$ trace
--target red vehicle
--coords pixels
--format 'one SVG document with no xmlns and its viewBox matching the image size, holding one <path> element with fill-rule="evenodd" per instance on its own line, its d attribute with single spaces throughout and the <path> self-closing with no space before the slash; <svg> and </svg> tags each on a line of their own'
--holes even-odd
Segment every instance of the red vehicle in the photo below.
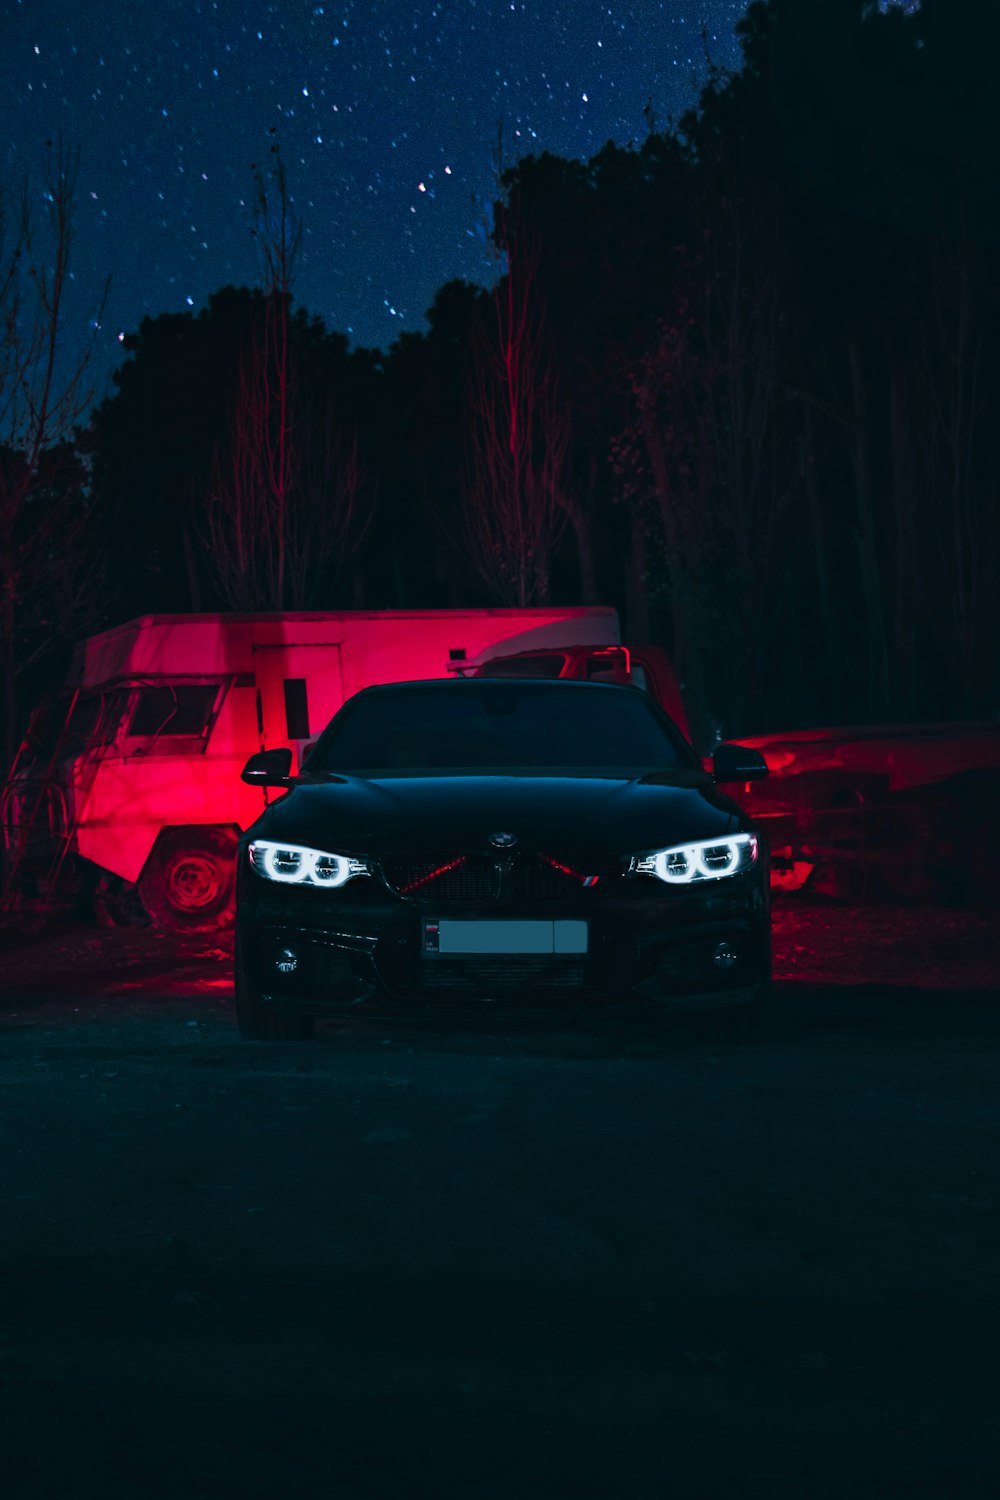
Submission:
<svg viewBox="0 0 1000 1500">
<path fill-rule="evenodd" d="M 470 675 L 483 677 L 562 678 L 605 681 L 638 687 L 650 695 L 669 715 L 690 741 L 690 731 L 680 690 L 672 664 L 664 651 L 656 646 L 618 646 L 568 645 L 563 647 L 529 650 L 491 657 L 478 665 Z"/>
</svg>

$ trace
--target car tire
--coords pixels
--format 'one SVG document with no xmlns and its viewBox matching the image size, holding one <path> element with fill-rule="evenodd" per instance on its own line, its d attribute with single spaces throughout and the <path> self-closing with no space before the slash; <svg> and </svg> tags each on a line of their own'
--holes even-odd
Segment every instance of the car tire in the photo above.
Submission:
<svg viewBox="0 0 1000 1500">
<path fill-rule="evenodd" d="M 250 986 L 237 940 L 234 969 L 234 988 L 237 1025 L 241 1038 L 253 1041 L 306 1041 L 313 1038 L 315 1031 L 315 1016 L 283 1010 L 261 1001 Z"/>
<path fill-rule="evenodd" d="M 138 888 L 142 902 L 156 926 L 170 931 L 195 932 L 216 930 L 231 923 L 235 905 L 235 861 L 237 842 L 236 831 L 228 828 L 179 827 L 164 830 L 159 836 L 140 876 Z"/>
</svg>

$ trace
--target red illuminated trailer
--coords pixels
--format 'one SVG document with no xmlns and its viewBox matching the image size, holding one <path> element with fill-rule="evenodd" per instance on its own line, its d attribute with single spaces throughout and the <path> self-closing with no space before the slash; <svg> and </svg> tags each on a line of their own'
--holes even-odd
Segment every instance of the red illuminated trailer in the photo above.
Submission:
<svg viewBox="0 0 1000 1500">
<path fill-rule="evenodd" d="M 106 882 L 134 883 L 149 914 L 163 926 L 199 928 L 225 921 L 233 901 L 233 852 L 239 831 L 260 815 L 264 793 L 239 779 L 248 755 L 264 748 L 291 747 L 295 762 L 348 696 L 370 684 L 447 675 L 493 654 L 569 644 L 614 645 L 620 640 L 617 613 L 605 607 L 262 614 L 149 615 L 82 641 L 75 653 L 64 697 L 37 712 L 3 792 L 2 821 L 7 853 L 4 898 L 12 900 L 25 864 L 36 863 L 35 893 L 49 896 L 68 855 L 77 855 Z"/>
</svg>

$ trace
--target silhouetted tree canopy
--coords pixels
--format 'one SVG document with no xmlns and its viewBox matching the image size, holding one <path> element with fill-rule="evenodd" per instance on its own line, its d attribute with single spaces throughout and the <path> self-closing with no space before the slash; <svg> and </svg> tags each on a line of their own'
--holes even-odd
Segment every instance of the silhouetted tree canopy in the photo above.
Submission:
<svg viewBox="0 0 1000 1500">
<path fill-rule="evenodd" d="M 532 358 L 536 404 L 558 389 L 569 441 L 554 502 L 564 518 L 545 584 L 557 602 L 612 602 L 623 614 L 626 636 L 655 638 L 677 656 L 702 737 L 846 720 L 995 715 L 1000 705 L 998 570 L 1000 558 L 1000 453 L 992 414 L 1000 403 L 1000 182 L 994 163 L 1000 96 L 994 86 L 1000 13 L 976 0 L 924 0 L 919 8 L 861 0 L 755 0 L 739 27 L 745 62 L 738 74 L 713 69 L 695 108 L 670 128 L 648 128 L 628 147 L 609 143 L 588 162 L 529 156 L 503 172 L 492 219 L 496 246 L 532 245 L 531 305 L 544 333 Z M 468 507 L 488 504 L 486 488 L 470 491 L 466 464 L 471 422 L 484 420 L 483 328 L 494 290 L 451 281 L 437 293 L 425 333 L 404 333 L 386 353 L 356 350 L 299 307 L 288 314 L 301 382 L 355 433 L 370 525 L 343 578 L 309 583 L 310 608 L 468 606 L 503 602 L 503 578 L 471 564 Z M 200 313 L 150 317 L 127 341 L 114 395 L 95 412 L 78 445 L 88 467 L 90 501 L 110 522 L 105 622 L 142 612 L 223 607 L 204 545 L 206 491 L 234 398 L 242 354 L 265 313 L 265 292 L 224 287 Z"/>
</svg>

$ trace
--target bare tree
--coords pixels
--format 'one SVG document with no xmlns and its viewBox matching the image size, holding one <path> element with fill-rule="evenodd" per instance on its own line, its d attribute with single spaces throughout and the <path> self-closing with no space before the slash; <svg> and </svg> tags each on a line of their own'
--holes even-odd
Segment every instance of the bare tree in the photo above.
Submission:
<svg viewBox="0 0 1000 1500">
<path fill-rule="evenodd" d="M 720 732 L 723 705 L 730 731 L 739 731 L 762 709 L 766 656 L 778 622 L 796 474 L 792 448 L 782 441 L 780 410 L 791 339 L 782 270 L 766 203 L 748 203 L 732 190 L 710 202 L 698 254 L 677 260 L 672 315 L 660 323 L 653 343 L 633 374 L 634 423 L 615 445 L 615 463 L 633 508 L 652 496 L 659 522 L 664 600 L 671 616 L 673 648 L 700 736 L 707 745 Z"/>
<path fill-rule="evenodd" d="M 707 374 L 702 393 L 711 477 L 711 502 L 697 524 L 705 539 L 716 579 L 731 591 L 724 656 L 734 664 L 726 695 L 738 725 L 761 710 L 767 661 L 785 598 L 797 472 L 796 456 L 783 431 L 784 390 L 793 342 L 786 273 L 770 195 L 760 183 L 740 189 L 733 169 L 706 231 L 704 258 L 707 272 L 697 313 L 703 332 Z M 711 576 L 704 583 L 714 592 Z"/>
<path fill-rule="evenodd" d="M 300 558 L 300 595 L 314 608 L 337 601 L 345 573 L 362 546 L 377 507 L 377 486 L 370 486 L 366 496 L 366 475 L 357 428 L 345 422 L 337 409 L 335 392 L 321 391 L 312 400 L 300 401 L 302 435 L 301 472 L 308 552 Z"/>
<path fill-rule="evenodd" d="M 988 353 L 988 321 L 983 312 L 990 298 L 980 257 L 962 213 L 953 243 L 940 256 L 934 266 L 935 295 L 920 370 L 921 473 L 926 476 L 927 491 L 921 511 L 924 533 L 917 545 L 925 567 L 915 592 L 926 608 L 927 627 L 939 642 L 961 700 L 979 711 L 995 711 L 999 687 L 996 643 L 1000 620 L 1000 604 L 996 584 L 1000 566 L 1000 533 L 997 526 L 1000 468 L 997 443 L 988 422 L 984 375 Z"/>
<path fill-rule="evenodd" d="M 565 489 L 571 425 L 548 350 L 544 313 L 537 284 L 538 250 L 508 202 L 499 221 L 486 238 L 494 253 L 495 277 L 488 309 L 468 370 L 466 382 L 467 438 L 464 489 L 464 541 L 471 561 L 492 592 L 506 603 L 524 605 L 548 600 L 551 558 L 567 518 Z M 503 188 L 498 148 L 498 184 Z"/>
<path fill-rule="evenodd" d="M 264 284 L 263 314 L 251 334 L 239 368 L 226 439 L 217 446 L 206 508 L 208 536 L 220 587 L 227 602 L 233 609 L 274 611 L 310 607 L 317 586 L 325 591 L 360 543 L 358 500 L 363 478 L 357 435 L 338 422 L 329 393 L 309 394 L 302 391 L 291 304 L 294 267 L 302 229 L 293 211 L 280 152 L 275 143 L 270 173 L 254 165 L 256 221 L 254 231 L 260 250 Z"/>
<path fill-rule="evenodd" d="M 685 686 L 685 695 L 697 738 L 707 745 L 713 740 L 706 644 L 722 622 L 713 622 L 703 586 L 712 565 L 714 546 L 705 525 L 711 509 L 713 472 L 710 435 L 703 393 L 708 377 L 704 356 L 697 347 L 697 326 L 683 291 L 678 290 L 672 318 L 661 321 L 656 337 L 631 377 L 635 419 L 613 444 L 613 461 L 631 517 L 632 535 L 653 529 L 658 557 L 657 582 L 646 586 L 669 615 L 674 663 Z"/>
<path fill-rule="evenodd" d="M 12 199 L 0 200 L 0 699 L 2 703 L 4 764 L 12 762 L 19 719 L 18 685 L 20 676 L 50 648 L 54 635 L 51 618 L 54 605 L 65 630 L 72 631 L 93 599 L 96 564 L 92 527 L 83 498 L 82 470 L 69 440 L 94 395 L 86 380 L 91 349 L 74 356 L 67 352 L 65 300 L 70 270 L 73 207 L 79 157 L 61 142 L 48 146 L 44 180 L 44 213 L 34 213 L 27 182 Z M 99 324 L 104 295 L 93 314 Z"/>
<path fill-rule="evenodd" d="M 876 719 L 886 712 L 890 698 L 889 646 L 886 627 L 886 576 L 879 562 L 878 508 L 874 485 L 872 443 L 874 425 L 859 338 L 853 335 L 846 340 L 852 406 L 847 431 L 850 457 L 854 476 L 855 512 L 853 529 L 859 563 L 866 627 L 870 692 L 869 711 Z"/>
</svg>

